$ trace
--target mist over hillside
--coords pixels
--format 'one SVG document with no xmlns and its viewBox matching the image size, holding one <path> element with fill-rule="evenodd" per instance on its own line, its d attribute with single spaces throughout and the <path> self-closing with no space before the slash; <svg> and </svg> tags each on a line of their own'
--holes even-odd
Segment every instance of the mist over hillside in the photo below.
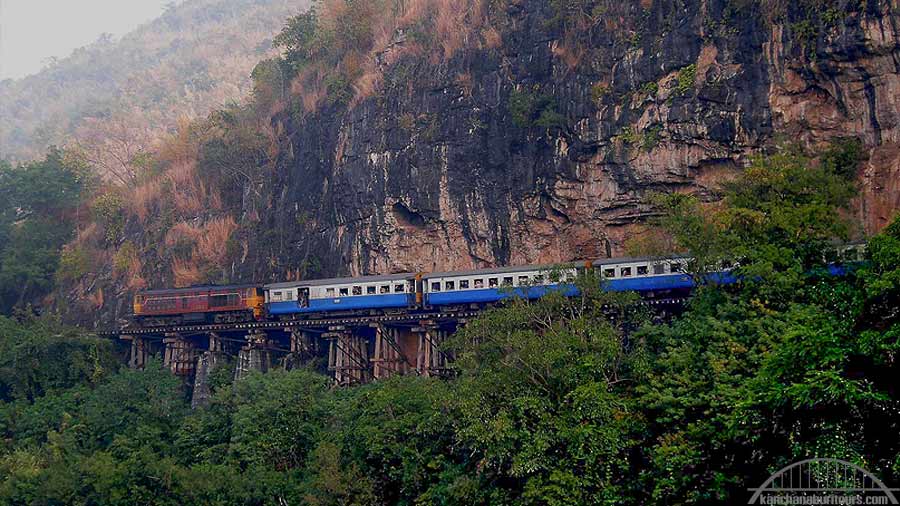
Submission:
<svg viewBox="0 0 900 506">
<path fill-rule="evenodd" d="M 250 85 L 250 74 L 256 63 L 272 54 L 271 38 L 280 31 L 288 17 L 308 7 L 309 0 L 190 0 L 173 6 L 162 16 L 118 40 L 104 37 L 29 77 L 0 83 L 0 158 L 22 161 L 40 157 L 50 145 L 77 144 L 95 156 L 98 165 L 122 163 L 116 160 L 103 160 L 106 152 L 117 151 L 117 158 L 131 158 L 147 150 L 161 133 L 171 130 L 180 120 L 205 115 L 212 109 L 247 96 Z"/>
</svg>

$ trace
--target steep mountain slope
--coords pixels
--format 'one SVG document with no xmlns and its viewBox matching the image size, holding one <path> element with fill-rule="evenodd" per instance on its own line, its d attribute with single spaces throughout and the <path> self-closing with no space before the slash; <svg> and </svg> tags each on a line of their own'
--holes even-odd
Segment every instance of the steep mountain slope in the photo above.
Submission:
<svg viewBox="0 0 900 506">
<path fill-rule="evenodd" d="M 749 157 L 788 139 L 813 148 L 846 136 L 862 140 L 870 160 L 861 170 L 863 194 L 859 215 L 869 232 L 884 226 L 900 203 L 897 182 L 900 162 L 897 89 L 900 84 L 896 2 L 796 2 L 692 0 L 550 2 L 523 0 L 503 2 L 468 2 L 464 15 L 470 25 L 481 26 L 456 50 L 422 55 L 421 43 L 401 30 L 376 56 L 384 83 L 370 97 L 353 99 L 348 107 L 326 103 L 307 115 L 281 116 L 290 140 L 266 193 L 271 210 L 263 211 L 257 229 L 277 234 L 279 241 L 254 241 L 263 253 L 250 271 L 260 276 L 284 274 L 268 266 L 296 267 L 299 253 L 324 266 L 323 272 L 380 272 L 560 261 L 620 253 L 649 210 L 644 199 L 653 191 L 709 192 L 722 179 L 742 167 Z M 308 95 L 316 89 L 301 77 L 297 87 Z M 436 1 L 437 18 L 454 13 Z M 503 41 L 497 44 L 493 31 L 499 29 Z"/>
<path fill-rule="evenodd" d="M 84 227 L 72 250 L 87 249 L 96 261 L 64 295 L 70 301 L 87 300 L 79 310 L 104 307 L 109 318 L 127 314 L 127 295 L 139 287 L 210 282 L 277 280 L 316 276 L 479 267 L 488 265 L 554 262 L 622 254 L 654 210 L 646 201 L 653 192 L 690 192 L 715 200 L 717 186 L 745 166 L 750 158 L 788 140 L 814 152 L 832 143 L 861 143 L 866 161 L 859 168 L 858 233 L 880 230 L 900 206 L 900 130 L 896 93 L 900 83 L 897 1 L 663 0 L 622 1 L 604 0 L 403 0 L 324 0 L 314 16 L 295 18 L 281 39 L 286 58 L 259 66 L 252 105 L 222 111 L 181 131 L 155 157 L 161 175 L 119 198 L 122 217 Z M 292 76 L 291 91 L 285 94 L 283 74 Z"/>
<path fill-rule="evenodd" d="M 75 139 L 93 155 L 98 165 L 118 173 L 125 169 L 103 151 L 116 150 L 121 157 L 129 158 L 149 149 L 160 133 L 174 128 L 180 118 L 202 116 L 230 101 L 241 101 L 249 91 L 250 73 L 256 63 L 271 52 L 271 39 L 281 28 L 286 18 L 309 6 L 309 0 L 191 0 L 172 6 L 163 16 L 116 41 L 104 37 L 35 75 L 20 80 L 0 82 L 0 159 L 27 160 L 40 156 L 50 144 L 62 145 Z"/>
</svg>

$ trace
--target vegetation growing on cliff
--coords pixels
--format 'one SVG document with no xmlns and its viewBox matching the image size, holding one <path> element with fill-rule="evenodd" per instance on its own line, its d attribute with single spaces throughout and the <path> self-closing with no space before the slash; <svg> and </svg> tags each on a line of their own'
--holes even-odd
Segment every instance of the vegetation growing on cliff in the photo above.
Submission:
<svg viewBox="0 0 900 506">
<path fill-rule="evenodd" d="M 694 268 L 740 258 L 740 284 L 702 287 L 683 313 L 670 322 L 657 322 L 631 297 L 600 292 L 596 279 L 583 279 L 583 296 L 571 299 L 552 296 L 538 302 L 516 301 L 476 319 L 454 338 L 456 378 L 447 380 L 401 377 L 361 387 L 333 391 L 325 377 L 306 369 L 258 374 L 232 385 L 226 367 L 214 374 L 211 406 L 190 413 L 179 382 L 153 362 L 145 371 L 118 370 L 108 344 L 82 337 L 51 322 L 0 320 L 0 502 L 7 504 L 211 504 L 283 505 L 473 504 L 510 505 L 737 503 L 774 470 L 807 456 L 834 457 L 858 463 L 891 484 L 900 480 L 896 464 L 900 454 L 896 355 L 900 341 L 900 218 L 868 243 L 868 261 L 840 277 L 823 275 L 822 245 L 848 230 L 840 210 L 853 194 L 844 160 L 855 160 L 846 146 L 819 164 L 790 151 L 759 159 L 740 179 L 725 187 L 722 205 L 710 206 L 680 195 L 661 199 L 664 230 L 701 260 Z"/>
</svg>

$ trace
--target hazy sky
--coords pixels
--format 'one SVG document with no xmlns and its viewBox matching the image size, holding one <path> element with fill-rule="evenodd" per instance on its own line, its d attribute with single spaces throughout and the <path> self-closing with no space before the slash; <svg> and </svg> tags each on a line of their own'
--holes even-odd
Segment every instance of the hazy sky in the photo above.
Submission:
<svg viewBox="0 0 900 506">
<path fill-rule="evenodd" d="M 119 36 L 160 15 L 168 3 L 181 3 L 170 0 L 0 0 L 0 79 L 17 78 L 40 71 L 49 57 L 61 58 L 70 54 L 72 50 L 95 41 L 103 32 Z"/>
</svg>

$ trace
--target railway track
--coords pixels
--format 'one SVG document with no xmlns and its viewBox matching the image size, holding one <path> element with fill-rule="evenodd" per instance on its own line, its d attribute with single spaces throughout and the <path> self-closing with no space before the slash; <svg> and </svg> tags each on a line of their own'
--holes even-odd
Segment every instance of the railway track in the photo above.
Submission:
<svg viewBox="0 0 900 506">
<path fill-rule="evenodd" d="M 341 326 L 366 326 L 372 324 L 417 324 L 422 321 L 457 321 L 477 317 L 484 310 L 470 310 L 466 311 L 448 311 L 416 312 L 386 315 L 347 316 L 331 318 L 277 321 L 263 321 L 236 323 L 181 325 L 165 327 L 131 327 L 127 326 L 116 329 L 101 330 L 92 333 L 98 337 L 115 338 L 122 336 L 163 336 L 167 334 L 179 334 L 213 332 L 233 332 L 263 330 L 298 329 L 302 328 L 317 329 Z M 648 306 L 670 306 L 683 304 L 687 297 L 645 300 L 641 303 Z"/>
</svg>

